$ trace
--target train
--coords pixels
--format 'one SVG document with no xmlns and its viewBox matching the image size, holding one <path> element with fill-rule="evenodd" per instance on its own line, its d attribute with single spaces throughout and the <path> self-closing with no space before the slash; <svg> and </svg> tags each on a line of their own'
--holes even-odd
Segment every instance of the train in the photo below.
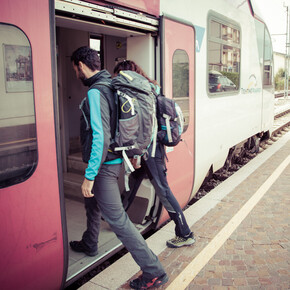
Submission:
<svg viewBox="0 0 290 290">
<path fill-rule="evenodd" d="M 214 1 L 168 0 L 27 0 L 2 0 L 0 12 L 0 168 L 0 219 L 1 228 L 0 247 L 1 251 L 0 280 L 1 289 L 63 289 L 121 249 L 122 245 L 104 221 L 100 235 L 98 256 L 90 257 L 71 251 L 68 244 L 70 240 L 80 239 L 87 223 L 81 196 L 80 184 L 85 166 L 80 158 L 79 131 L 79 105 L 87 90 L 76 80 L 70 59 L 72 52 L 80 46 L 89 46 L 99 51 L 102 67 L 112 73 L 116 62 L 128 59 L 133 60 L 143 68 L 150 78 L 157 80 L 164 95 L 175 100 L 183 111 L 185 123 L 182 141 L 175 147 L 166 147 L 169 184 L 182 208 L 189 204 L 205 180 L 215 172 L 232 162 L 233 158 L 247 149 L 254 150 L 261 139 L 271 136 L 274 117 L 273 54 L 270 34 L 254 0 L 218 0 Z M 127 212 L 141 233 L 159 228 L 170 218 L 155 195 L 154 189 L 148 179 L 144 179 Z"/>
</svg>

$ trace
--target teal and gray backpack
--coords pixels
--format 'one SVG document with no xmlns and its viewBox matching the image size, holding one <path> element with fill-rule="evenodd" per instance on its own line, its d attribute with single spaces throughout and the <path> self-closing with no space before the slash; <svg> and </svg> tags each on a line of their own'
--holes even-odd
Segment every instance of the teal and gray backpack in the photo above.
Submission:
<svg viewBox="0 0 290 290">
<path fill-rule="evenodd" d="M 112 80 L 112 86 L 115 91 L 116 101 L 118 109 L 118 122 L 113 147 L 115 151 L 121 151 L 125 161 L 131 172 L 134 170 L 129 158 L 139 158 L 147 154 L 147 150 L 152 142 L 156 143 L 157 129 L 158 128 L 156 116 L 156 99 L 154 95 L 149 81 L 144 77 L 133 71 L 125 70 L 127 71 L 120 71 L 118 75 Z M 154 156 L 155 152 L 151 154 Z"/>
</svg>

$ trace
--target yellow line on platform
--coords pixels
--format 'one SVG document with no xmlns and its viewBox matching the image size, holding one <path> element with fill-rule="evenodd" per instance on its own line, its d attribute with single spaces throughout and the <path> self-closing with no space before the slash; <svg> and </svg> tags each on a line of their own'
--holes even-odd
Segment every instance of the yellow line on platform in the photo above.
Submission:
<svg viewBox="0 0 290 290">
<path fill-rule="evenodd" d="M 277 179 L 290 163 L 290 154 L 277 168 L 272 174 L 256 192 L 232 218 L 220 231 L 211 241 L 191 262 L 168 286 L 166 289 L 171 290 L 180 290 L 185 289 L 201 270 L 217 252 L 220 248 L 226 241 L 246 217 L 251 211 L 270 188 Z"/>
</svg>

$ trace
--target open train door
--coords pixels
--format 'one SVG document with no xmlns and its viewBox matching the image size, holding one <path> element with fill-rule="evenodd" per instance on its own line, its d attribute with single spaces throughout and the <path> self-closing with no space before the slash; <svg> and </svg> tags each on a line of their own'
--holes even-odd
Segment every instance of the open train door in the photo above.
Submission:
<svg viewBox="0 0 290 290">
<path fill-rule="evenodd" d="M 182 110 L 185 118 L 185 128 L 182 137 L 183 141 L 179 143 L 176 147 L 166 147 L 168 161 L 167 165 L 168 169 L 168 179 L 171 188 L 182 208 L 188 203 L 192 191 L 194 178 L 194 165 L 195 161 L 194 157 L 195 131 L 195 30 L 193 24 L 166 15 L 161 17 L 160 23 L 161 27 L 160 31 L 161 37 L 161 84 L 162 92 L 167 98 L 172 98 L 178 103 Z M 161 224 L 166 217 L 164 212 L 159 221 Z"/>
</svg>

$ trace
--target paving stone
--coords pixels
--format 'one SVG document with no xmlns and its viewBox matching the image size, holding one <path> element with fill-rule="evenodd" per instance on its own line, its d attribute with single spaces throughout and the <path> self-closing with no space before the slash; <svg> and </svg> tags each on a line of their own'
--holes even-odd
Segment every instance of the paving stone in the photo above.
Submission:
<svg viewBox="0 0 290 290">
<path fill-rule="evenodd" d="M 236 286 L 247 286 L 247 280 L 244 278 L 234 278 L 233 281 L 233 285 Z"/>
<path fill-rule="evenodd" d="M 222 286 L 232 286 L 233 284 L 233 279 L 222 279 Z"/>
<path fill-rule="evenodd" d="M 215 278 L 209 278 L 211 279 L 207 279 L 209 280 L 207 281 L 209 286 L 217 285 L 221 285 L 221 279 Z"/>
<path fill-rule="evenodd" d="M 229 279 L 233 278 L 233 274 L 230 272 L 223 272 L 222 277 L 228 279 Z"/>
<path fill-rule="evenodd" d="M 252 278 L 246 278 L 247 282 L 247 284 L 252 286 L 253 285 L 259 285 L 260 284 L 258 279 Z"/>
</svg>

